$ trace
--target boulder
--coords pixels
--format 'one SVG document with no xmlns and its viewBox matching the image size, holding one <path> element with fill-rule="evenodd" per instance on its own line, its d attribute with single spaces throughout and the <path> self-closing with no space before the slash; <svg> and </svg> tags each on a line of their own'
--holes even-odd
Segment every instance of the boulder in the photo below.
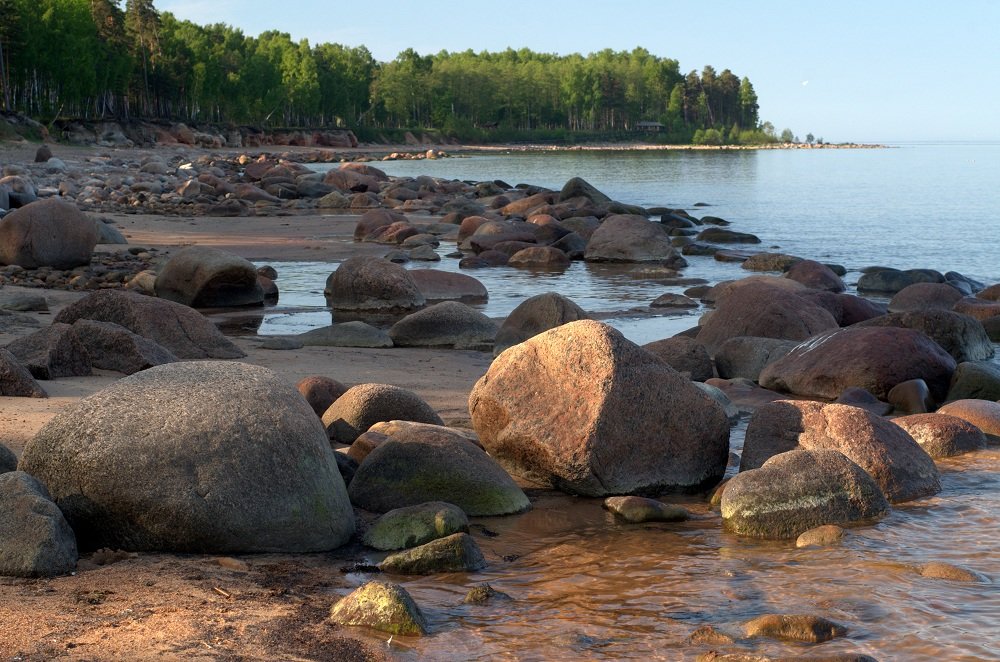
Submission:
<svg viewBox="0 0 1000 662">
<path fill-rule="evenodd" d="M 359 507 L 376 512 L 384 512 L 431 501 L 444 501 L 454 505 L 470 516 L 492 516 L 518 513 L 531 508 L 528 499 L 510 476 L 484 451 L 458 432 L 441 426 L 396 426 L 387 437 L 371 450 L 361 463 L 349 490 L 352 502 Z"/>
<path fill-rule="evenodd" d="M 591 262 L 666 262 L 683 264 L 682 260 L 670 242 L 670 238 L 661 224 L 649 221 L 644 216 L 619 214 L 606 217 L 600 227 L 596 229 L 587 244 L 584 259 Z"/>
<path fill-rule="evenodd" d="M 551 246 L 525 247 L 512 255 L 508 263 L 511 267 L 545 270 L 563 270 L 569 267 L 570 259 L 565 252 Z"/>
<path fill-rule="evenodd" d="M 760 374 L 760 386 L 804 397 L 834 399 L 845 389 L 851 386 L 863 388 L 882 400 L 886 400 L 890 389 L 902 382 L 913 379 L 924 379 L 936 399 L 943 400 L 956 366 L 955 360 L 935 342 L 919 331 L 894 327 L 854 327 L 821 333 L 798 345 L 783 357 L 767 365 Z"/>
<path fill-rule="evenodd" d="M 49 577 L 70 573 L 75 569 L 78 558 L 76 539 L 74 533 L 59 508 L 51 499 L 44 485 L 27 473 L 19 470 L 0 474 L 0 576 L 33 577 Z"/>
<path fill-rule="evenodd" d="M 838 293 L 846 289 L 844 282 L 828 266 L 812 260 L 800 260 L 791 265 L 786 273 L 785 277 L 800 283 L 811 289 L 822 290 Z"/>
<path fill-rule="evenodd" d="M 382 421 L 403 420 L 442 425 L 443 423 L 435 411 L 422 399 L 411 391 L 390 385 L 369 383 L 357 385 L 349 389 L 324 412 L 322 420 L 330 439 L 343 444 L 351 444 L 361 433 L 365 432 L 374 424 Z"/>
<path fill-rule="evenodd" d="M 364 534 L 363 539 L 364 544 L 379 550 L 395 550 L 413 547 L 460 532 L 468 532 L 469 524 L 466 514 L 458 507 L 445 502 L 435 501 L 392 510 L 379 517 Z"/>
<path fill-rule="evenodd" d="M 318 328 L 293 336 L 305 346 L 359 347 L 370 348 L 388 348 L 393 346 L 393 342 L 387 332 L 364 322 L 355 320 Z"/>
<path fill-rule="evenodd" d="M 497 332 L 494 347 L 494 355 L 497 356 L 505 350 L 543 332 L 574 321 L 590 318 L 581 308 L 568 298 L 555 292 L 550 292 L 531 297 L 525 300 L 514 309 L 501 325 Z"/>
<path fill-rule="evenodd" d="M 788 291 L 765 282 L 753 282 L 722 294 L 716 301 L 716 309 L 703 322 L 696 337 L 712 354 L 728 339 L 742 336 L 761 337 L 785 340 L 804 340 L 824 331 L 838 328 L 837 322 L 830 313 L 792 291 Z"/>
<path fill-rule="evenodd" d="M 937 414 L 946 414 L 958 417 L 971 423 L 983 431 L 993 443 L 1000 442 L 1000 403 L 987 400 L 967 399 L 950 402 L 937 410 Z"/>
<path fill-rule="evenodd" d="M 395 223 L 408 223 L 407 217 L 401 213 L 379 208 L 367 211 L 359 217 L 353 235 L 355 241 L 361 241 L 381 228 L 389 226 Z"/>
<path fill-rule="evenodd" d="M 485 568 L 487 564 L 477 543 L 468 533 L 459 532 L 386 557 L 377 567 L 383 572 L 414 575 L 424 575 L 442 572 L 473 572 Z"/>
<path fill-rule="evenodd" d="M 319 375 L 306 376 L 297 383 L 296 388 L 317 415 L 321 417 L 333 402 L 347 391 L 347 387 L 338 381 L 331 378 Z"/>
<path fill-rule="evenodd" d="M 85 349 L 90 365 L 95 368 L 114 371 L 129 375 L 154 366 L 178 361 L 177 357 L 168 350 L 154 341 L 145 338 L 115 323 L 84 319 L 78 319 L 70 327 L 71 332 Z"/>
<path fill-rule="evenodd" d="M 957 302 L 963 298 L 963 294 L 953 286 L 943 283 L 915 283 L 902 289 L 894 295 L 888 305 L 888 311 L 894 313 L 917 310 L 934 309 L 951 310 Z"/>
<path fill-rule="evenodd" d="M 330 306 L 336 310 L 367 311 L 379 311 L 383 312 L 415 310 L 424 306 L 425 300 L 412 276 L 403 268 L 384 259 L 360 256 L 345 259 L 328 278 L 324 292 Z"/>
<path fill-rule="evenodd" d="M 398 585 L 382 581 L 370 581 L 337 602 L 330 610 L 330 620 L 339 625 L 367 627 L 394 635 L 403 635 L 418 636 L 427 634 L 428 628 L 426 618 L 406 590 Z"/>
<path fill-rule="evenodd" d="M 463 245 L 463 250 L 466 245 L 477 253 L 495 249 L 498 244 L 509 242 L 522 242 L 526 244 L 536 244 L 536 226 L 519 220 L 506 220 L 504 221 L 488 221 L 478 226 L 473 233 Z"/>
<path fill-rule="evenodd" d="M 810 401 L 779 401 L 758 408 L 748 424 L 740 467 L 741 472 L 758 468 L 770 457 L 791 450 L 836 450 L 861 467 L 874 479 L 890 503 L 900 503 L 935 494 L 940 490 L 939 474 L 930 456 L 905 432 L 885 419 L 860 408 L 839 404 L 826 404 Z"/>
<path fill-rule="evenodd" d="M 132 292 L 113 290 L 100 290 L 64 308 L 55 318 L 56 323 L 72 324 L 80 318 L 115 323 L 162 346 L 181 359 L 228 359 L 245 357 L 245 353 L 224 336 L 216 326 L 195 310 L 185 305 Z"/>
<path fill-rule="evenodd" d="M 639 523 L 655 521 L 673 522 L 689 520 L 690 515 L 684 508 L 677 506 L 663 503 L 657 500 L 638 496 L 618 496 L 605 499 L 602 505 L 607 510 L 613 513 L 618 517 L 630 523 Z"/>
<path fill-rule="evenodd" d="M 444 347 L 448 348 L 487 351 L 492 350 L 497 331 L 497 325 L 490 318 L 462 303 L 455 301 L 444 301 L 406 316 L 391 327 L 388 333 L 396 347 Z"/>
<path fill-rule="evenodd" d="M 751 256 L 741 264 L 741 268 L 751 271 L 766 271 L 785 272 L 789 270 L 793 265 L 802 260 L 802 258 L 786 254 L 779 253 L 763 252 Z"/>
<path fill-rule="evenodd" d="M 308 552 L 332 550 L 346 542 L 354 533 L 354 516 L 331 449 L 318 419 L 296 390 L 268 369 L 246 364 L 210 361 L 166 364 L 128 376 L 56 415 L 25 447 L 20 467 L 45 482 L 85 549 L 105 547 L 135 551 L 169 551 L 199 553 Z"/>
<path fill-rule="evenodd" d="M 711 358 L 704 346 L 693 338 L 682 336 L 675 336 L 670 338 L 655 341 L 642 346 L 643 348 L 652 353 L 680 373 L 686 373 L 692 381 L 702 382 L 713 377 L 714 373 Z"/>
<path fill-rule="evenodd" d="M 35 379 L 48 380 L 73 376 L 88 376 L 92 374 L 90 358 L 85 348 L 80 342 L 76 334 L 72 333 L 71 326 L 57 321 L 51 325 L 29 335 L 17 339 L 6 346 L 7 351 L 30 372 Z"/>
<path fill-rule="evenodd" d="M 739 473 L 727 482 L 721 500 L 721 510 L 724 527 L 733 533 L 754 538 L 791 539 L 818 526 L 834 524 L 843 526 L 873 523 L 888 514 L 889 506 L 879 487 L 863 469 L 839 452 L 832 450 L 800 450 L 781 453 L 770 458 L 759 468 Z"/>
<path fill-rule="evenodd" d="M 819 643 L 843 636 L 847 633 L 847 628 L 820 616 L 805 615 L 768 614 L 753 619 L 744 624 L 744 631 L 747 637 L 764 637 L 788 641 L 808 643 Z"/>
<path fill-rule="evenodd" d="M 159 271 L 155 283 L 156 296 L 185 305 L 198 308 L 262 305 L 264 300 L 264 292 L 259 282 L 256 267 L 246 259 L 219 249 L 203 246 L 192 246 L 183 249 L 172 256 Z"/>
<path fill-rule="evenodd" d="M 981 322 L 969 316 L 950 311 L 937 309 L 924 309 L 905 312 L 892 313 L 857 323 L 855 327 L 893 327 L 913 329 L 922 332 L 950 354 L 956 362 L 988 360 L 994 356 L 995 349 Z"/>
<path fill-rule="evenodd" d="M 894 408 L 896 415 L 926 413 L 933 410 L 936 406 L 926 382 L 921 379 L 903 381 L 889 390 L 887 400 Z"/>
<path fill-rule="evenodd" d="M 721 378 L 726 379 L 742 378 L 757 381 L 764 367 L 784 356 L 798 344 L 794 341 L 768 338 L 740 336 L 727 339 L 719 346 L 714 355 L 715 368 Z"/>
<path fill-rule="evenodd" d="M 890 268 L 877 267 L 865 270 L 865 272 L 859 279 L 857 286 L 858 292 L 867 292 L 886 295 L 895 294 L 913 284 L 923 282 L 944 282 L 944 277 L 940 274 L 919 269 L 903 271 Z"/>
<path fill-rule="evenodd" d="M 818 547 L 829 546 L 840 542 L 846 535 L 846 530 L 839 526 L 830 524 L 819 526 L 808 530 L 801 534 L 796 539 L 796 548 Z"/>
<path fill-rule="evenodd" d="M 711 227 L 703 230 L 694 238 L 698 241 L 728 244 L 758 244 L 762 242 L 757 236 L 747 233 L 743 233 L 730 230 L 719 227 Z"/>
<path fill-rule="evenodd" d="M 558 198 L 559 202 L 582 197 L 599 206 L 606 206 L 612 202 L 610 198 L 595 187 L 580 177 L 573 177 L 564 185 L 559 194 Z"/>
<path fill-rule="evenodd" d="M 37 201 L 10 212 L 0 220 L 0 264 L 17 265 L 29 269 L 48 266 L 58 269 L 71 269 L 75 267 L 89 265 L 98 239 L 96 224 L 72 204 L 55 198 Z"/>
<path fill-rule="evenodd" d="M 37 383 L 29 370 L 19 362 L 17 358 L 6 349 L 0 348 L 0 396 L 9 397 L 23 397 L 44 398 L 48 396 L 45 390 Z"/>
<path fill-rule="evenodd" d="M 990 400 L 996 401 L 1000 399 L 1000 366 L 989 362 L 963 362 L 958 365 L 954 374 L 946 397 L 946 401 L 973 399 Z"/>
<path fill-rule="evenodd" d="M 470 392 L 469 407 L 473 425 L 484 447 L 502 466 L 515 475 L 574 494 L 600 496 L 635 494 L 653 496 L 672 490 L 696 491 L 718 483 L 728 461 L 729 425 L 722 407 L 680 374 L 606 324 L 585 320 L 565 324 L 512 347 L 500 355 Z"/>
<path fill-rule="evenodd" d="M 949 457 L 987 448 L 987 440 L 982 430 L 965 420 L 957 417 L 938 413 L 925 413 L 893 418 L 892 422 L 904 430 L 933 458 Z"/>
<path fill-rule="evenodd" d="M 426 301 L 436 301 L 456 300 L 465 303 L 482 303 L 487 301 L 488 295 L 486 287 L 477 279 L 464 274 L 447 272 L 431 269 L 411 269 L 409 273 Z"/>
</svg>

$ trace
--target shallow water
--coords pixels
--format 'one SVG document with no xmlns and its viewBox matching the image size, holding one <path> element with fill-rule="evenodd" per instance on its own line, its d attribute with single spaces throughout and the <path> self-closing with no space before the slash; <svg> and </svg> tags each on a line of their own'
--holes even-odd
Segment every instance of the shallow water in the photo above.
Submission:
<svg viewBox="0 0 1000 662">
<path fill-rule="evenodd" d="M 389 648 L 402 659 L 423 660 L 668 660 L 691 659 L 708 650 L 778 656 L 866 653 L 880 660 L 1000 660 L 1000 574 L 998 516 L 1000 509 L 1000 449 L 996 447 L 940 463 L 943 489 L 937 497 L 897 507 L 878 525 L 853 529 L 841 545 L 798 551 L 792 542 L 747 541 L 723 532 L 719 516 L 701 498 L 663 498 L 686 505 L 697 517 L 682 524 L 623 525 L 601 508 L 601 502 L 540 491 L 532 494 L 534 510 L 515 517 L 477 519 L 473 531 L 490 564 L 482 573 L 397 578 L 427 613 L 433 630 L 428 638 L 394 638 Z M 846 265 L 850 284 L 868 264 L 955 270 L 988 283 L 996 282 L 997 217 L 1000 203 L 1000 145 L 905 145 L 896 149 L 861 151 L 495 155 L 427 162 L 389 162 L 378 165 L 393 175 L 429 175 L 473 180 L 498 179 L 559 187 L 571 176 L 580 175 L 619 200 L 646 205 L 689 206 L 702 200 L 714 206 L 692 211 L 721 216 L 785 252 Z M 503 317 L 526 297 L 554 289 L 590 311 L 613 316 L 608 321 L 642 344 L 695 325 L 701 309 L 652 317 L 627 311 L 644 307 L 658 295 L 686 289 L 622 270 L 575 263 L 562 275 L 501 268 L 467 272 L 486 283 L 491 299 L 477 308 L 491 317 Z M 259 333 L 295 333 L 331 322 L 321 290 L 335 263 L 277 263 L 284 312 L 268 311 Z M 817 613 L 848 627 L 847 637 L 818 645 L 742 640 L 740 624 L 763 613 Z M 952 563 L 982 574 L 984 582 L 971 584 L 920 577 L 917 567 L 932 560 Z M 737 266 L 692 256 L 682 275 L 716 281 L 748 275 Z M 461 604 L 467 589 L 485 580 L 515 601 L 475 607 Z M 711 625 L 738 640 L 730 646 L 692 645 L 687 637 L 701 625 Z M 457 259 L 444 260 L 407 266 L 457 271 Z M 741 451 L 746 418 L 731 433 L 732 451 Z M 387 637 L 357 631 L 382 647 Z M 348 579 L 358 585 L 370 577 L 353 573 Z"/>
</svg>

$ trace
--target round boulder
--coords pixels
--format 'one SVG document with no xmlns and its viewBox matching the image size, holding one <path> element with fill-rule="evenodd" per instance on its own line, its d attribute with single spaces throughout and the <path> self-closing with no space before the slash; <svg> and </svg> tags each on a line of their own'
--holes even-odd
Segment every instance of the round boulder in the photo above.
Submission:
<svg viewBox="0 0 1000 662">
<path fill-rule="evenodd" d="M 798 345 L 781 358 L 767 365 L 760 374 L 760 386 L 770 389 L 809 398 L 835 399 L 847 388 L 853 386 L 867 390 L 881 400 L 887 400 L 888 392 L 899 383 L 913 379 L 924 379 L 937 401 L 944 399 L 957 363 L 945 350 L 923 333 L 912 329 L 892 327 L 854 327 L 821 333 Z"/>
<path fill-rule="evenodd" d="M 471 391 L 469 407 L 473 425 L 485 449 L 512 474 L 571 493 L 592 496 L 628 495 L 654 496 L 670 491 L 704 489 L 720 481 L 728 460 L 729 425 L 723 408 L 680 374 L 606 324 L 587 320 L 568 323 L 536 336 L 501 353 Z"/>
<path fill-rule="evenodd" d="M 341 382 L 328 377 L 315 375 L 305 377 L 297 383 L 296 388 L 305 399 L 316 414 L 321 417 L 329 407 L 335 401 L 348 390 Z"/>
<path fill-rule="evenodd" d="M 388 333 L 396 347 L 445 347 L 457 349 L 488 351 L 492 349 L 498 326 L 490 318 L 462 303 L 455 301 L 444 301 L 406 316 L 390 328 Z"/>
<path fill-rule="evenodd" d="M 891 313 L 858 323 L 855 327 L 895 327 L 913 329 L 921 332 L 930 338 L 951 355 L 957 362 L 970 361 L 982 361 L 992 358 L 995 353 L 993 344 L 980 321 L 970 316 L 946 310 L 934 309 L 923 309 L 905 312 Z"/>
<path fill-rule="evenodd" d="M 685 373 L 693 381 L 702 382 L 713 377 L 714 373 L 711 358 L 703 345 L 694 339 L 684 336 L 675 336 L 646 344 L 642 347 L 652 353 L 680 373 Z"/>
<path fill-rule="evenodd" d="M 937 413 L 926 413 L 895 418 L 891 421 L 904 430 L 933 458 L 949 457 L 987 448 L 986 436 L 978 427 L 958 417 Z"/>
<path fill-rule="evenodd" d="M 550 292 L 528 298 L 516 307 L 502 324 L 497 332 L 494 348 L 494 355 L 498 355 L 506 349 L 543 332 L 571 322 L 590 318 L 577 304 L 559 293 Z"/>
<path fill-rule="evenodd" d="M 469 523 L 466 514 L 458 507 L 445 502 L 435 501 L 392 510 L 379 517 L 364 534 L 363 541 L 365 545 L 381 550 L 394 550 L 414 547 L 459 532 L 468 532 Z"/>
<path fill-rule="evenodd" d="M 390 385 L 369 383 L 355 386 L 349 389 L 324 412 L 322 420 L 330 439 L 343 444 L 351 444 L 374 424 L 385 421 L 401 420 L 443 425 L 442 421 L 435 411 L 421 398 L 411 391 Z"/>
<path fill-rule="evenodd" d="M 995 442 L 1000 441 L 1000 403 L 994 401 L 974 399 L 965 399 L 948 403 L 937 410 L 937 414 L 946 414 L 958 417 L 971 423 L 980 429 Z"/>
<path fill-rule="evenodd" d="M 158 273 L 155 282 L 155 292 L 158 297 L 197 308 L 263 305 L 264 293 L 259 281 L 256 267 L 246 259 L 219 249 L 202 246 L 192 246 L 183 249 L 172 256 Z"/>
<path fill-rule="evenodd" d="M 915 283 L 904 288 L 895 294 L 887 306 L 890 313 L 905 312 L 915 310 L 936 309 L 951 310 L 957 302 L 963 298 L 963 294 L 953 286 L 943 283 Z"/>
<path fill-rule="evenodd" d="M 618 214 L 606 217 L 601 225 L 596 229 L 588 242 L 583 259 L 593 262 L 624 262 L 675 261 L 680 257 L 674 248 L 666 231 L 660 223 L 651 222 L 643 216 Z"/>
<path fill-rule="evenodd" d="M 58 269 L 71 269 L 75 267 L 89 265 L 99 236 L 96 224 L 72 204 L 55 198 L 37 201 L 10 212 L 0 220 L 0 264 L 15 265 L 30 269 L 48 266 Z"/>
<path fill-rule="evenodd" d="M 427 301 L 439 301 L 456 300 L 465 303 L 482 303 L 488 300 L 488 293 L 486 287 L 477 279 L 464 274 L 447 272 L 431 269 L 412 269 L 408 272 L 417 285 L 420 292 Z"/>
<path fill-rule="evenodd" d="M 358 256 L 347 259 L 328 277 L 324 293 L 330 306 L 336 310 L 394 312 L 415 310 L 425 305 L 425 300 L 412 276 L 403 268 L 385 259 Z"/>
<path fill-rule="evenodd" d="M 839 276 L 829 267 L 821 263 L 811 260 L 801 260 L 792 264 L 784 276 L 798 282 L 811 289 L 822 290 L 838 293 L 845 290 L 846 286 Z"/>
<path fill-rule="evenodd" d="M 344 544 L 354 533 L 354 517 L 336 461 L 320 422 L 298 392 L 268 369 L 241 363 L 208 361 L 166 364 L 128 376 L 55 416 L 25 447 L 20 468 L 43 481 L 77 534 L 82 548 L 203 553 L 309 552 L 330 550 Z"/>
<path fill-rule="evenodd" d="M 832 450 L 793 450 L 773 456 L 760 468 L 739 473 L 727 483 L 721 499 L 721 511 L 725 528 L 733 533 L 756 538 L 790 539 L 821 525 L 854 525 L 877 521 L 889 513 L 889 506 L 879 487 L 865 471 L 842 454 Z"/>
</svg>

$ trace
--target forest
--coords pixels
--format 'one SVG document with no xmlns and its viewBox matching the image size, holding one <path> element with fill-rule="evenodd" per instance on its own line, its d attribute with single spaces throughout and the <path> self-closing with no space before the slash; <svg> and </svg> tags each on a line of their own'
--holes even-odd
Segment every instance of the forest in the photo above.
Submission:
<svg viewBox="0 0 1000 662">
<path fill-rule="evenodd" d="M 642 137 L 653 142 L 727 144 L 777 141 L 772 125 L 759 121 L 757 96 L 749 79 L 711 66 L 682 75 L 677 60 L 658 57 L 644 49 L 561 55 L 509 49 L 498 53 L 465 51 L 422 55 L 408 48 L 390 62 L 377 62 L 366 47 L 326 43 L 314 45 L 274 30 L 253 37 L 225 24 L 198 25 L 159 10 L 148 0 L 77 0 L 0 0 L 0 110 L 21 112 L 44 121 L 58 117 L 173 120 L 194 123 L 244 125 L 259 127 L 335 127 L 352 129 L 362 140 L 397 130 L 436 130 L 449 137 L 487 142 L 527 140 L 575 141 Z"/>
</svg>

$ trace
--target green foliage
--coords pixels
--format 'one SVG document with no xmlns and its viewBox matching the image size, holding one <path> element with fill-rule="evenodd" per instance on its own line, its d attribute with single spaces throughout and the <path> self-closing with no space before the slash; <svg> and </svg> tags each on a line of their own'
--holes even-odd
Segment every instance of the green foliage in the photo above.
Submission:
<svg viewBox="0 0 1000 662">
<path fill-rule="evenodd" d="M 656 56 L 642 48 L 563 56 L 522 49 L 493 53 L 468 51 L 422 55 L 409 48 L 387 63 L 377 63 L 366 48 L 293 41 L 289 34 L 270 30 L 253 38 L 224 23 L 201 26 L 157 10 L 152 0 L 0 0 L 0 108 L 48 118 L 57 114 L 87 118 L 108 116 L 176 119 L 185 121 L 262 125 L 347 127 L 364 137 L 440 131 L 451 137 L 476 142 L 618 140 L 718 144 L 741 142 L 759 126 L 757 98 L 750 81 L 726 69 L 719 73 L 711 66 L 682 75 L 677 61 Z M 659 132 L 637 132 L 638 122 L 659 122 Z"/>
</svg>

